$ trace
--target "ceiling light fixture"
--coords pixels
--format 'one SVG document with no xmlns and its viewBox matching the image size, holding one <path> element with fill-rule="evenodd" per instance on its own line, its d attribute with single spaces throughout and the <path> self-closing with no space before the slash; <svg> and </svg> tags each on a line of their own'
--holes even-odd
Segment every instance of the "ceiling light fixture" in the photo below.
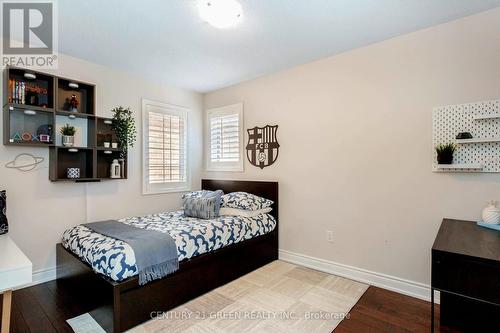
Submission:
<svg viewBox="0 0 500 333">
<path fill-rule="evenodd" d="M 237 24 L 242 20 L 243 12 L 242 8 L 240 4 L 237 0 L 198 0 L 198 10 L 199 14 L 203 21 L 208 23 L 215 27 L 220 29 L 229 28 Z"/>
</svg>

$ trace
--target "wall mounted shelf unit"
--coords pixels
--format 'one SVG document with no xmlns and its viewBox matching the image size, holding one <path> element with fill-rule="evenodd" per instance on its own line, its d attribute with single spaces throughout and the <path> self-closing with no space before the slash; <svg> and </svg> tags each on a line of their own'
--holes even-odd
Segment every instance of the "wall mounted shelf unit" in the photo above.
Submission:
<svg viewBox="0 0 500 333">
<path fill-rule="evenodd" d="M 7 67 L 4 71 L 3 144 L 13 146 L 48 147 L 50 151 L 49 156 L 49 180 L 56 181 L 94 182 L 110 179 L 110 167 L 113 159 L 120 159 L 121 148 L 104 148 L 104 142 L 116 142 L 116 136 L 111 127 L 112 119 L 96 116 L 95 85 L 67 78 L 59 77 L 45 73 L 13 67 Z M 63 147 L 59 128 L 67 124 L 74 126 L 76 130 L 74 147 Z M 80 168 L 80 178 L 76 179 L 67 178 L 67 168 Z M 122 160 L 123 170 L 123 177 L 114 179 L 127 179 L 127 157 Z M 71 100 L 74 96 L 79 103 L 75 111 L 72 107 Z"/>
<path fill-rule="evenodd" d="M 442 144 L 455 143 L 457 146 L 454 156 L 453 164 L 448 166 L 435 164 L 437 159 L 436 152 L 434 151 L 433 171 L 438 172 L 453 172 L 500 173 L 500 100 L 493 100 L 463 104 L 442 106 L 433 109 L 433 147 Z M 456 139 L 457 135 L 463 132 L 470 132 L 473 138 L 467 139 Z"/>
</svg>

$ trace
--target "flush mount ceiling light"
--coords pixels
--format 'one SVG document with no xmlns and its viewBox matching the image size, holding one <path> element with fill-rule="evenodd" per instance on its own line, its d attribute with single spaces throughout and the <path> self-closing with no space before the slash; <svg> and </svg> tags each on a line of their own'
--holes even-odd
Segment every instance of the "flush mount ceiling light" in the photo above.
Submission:
<svg viewBox="0 0 500 333">
<path fill-rule="evenodd" d="M 203 21 L 208 23 L 217 28 L 223 29 L 231 27 L 235 25 L 241 21 L 243 13 L 242 8 L 239 2 L 235 0 L 198 0 L 198 10 L 199 14 Z"/>
</svg>

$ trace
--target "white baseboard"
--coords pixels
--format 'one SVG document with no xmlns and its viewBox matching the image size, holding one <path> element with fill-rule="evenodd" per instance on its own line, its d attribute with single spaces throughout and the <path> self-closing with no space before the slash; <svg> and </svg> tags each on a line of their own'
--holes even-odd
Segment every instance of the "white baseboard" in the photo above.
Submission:
<svg viewBox="0 0 500 333">
<path fill-rule="evenodd" d="M 32 274 L 32 282 L 28 284 L 16 287 L 15 290 L 30 287 L 39 284 L 54 280 L 57 278 L 56 275 L 56 267 L 45 269 L 34 271 Z"/>
<path fill-rule="evenodd" d="M 56 267 L 52 267 L 54 268 L 51 268 L 40 270 L 33 272 L 33 276 L 31 285 L 41 284 L 42 283 L 54 280 L 56 279 Z"/>
<path fill-rule="evenodd" d="M 281 260 L 331 274 L 347 278 L 370 285 L 378 287 L 427 301 L 431 300 L 430 286 L 417 282 L 399 278 L 355 267 L 337 263 L 330 261 L 284 250 L 279 250 L 279 257 Z M 439 304 L 439 296 L 437 293 L 434 301 Z"/>
<path fill-rule="evenodd" d="M 417 282 L 359 268 L 301 254 L 285 250 L 279 250 L 279 257 L 281 260 L 331 274 L 347 278 L 364 283 L 403 294 L 409 296 L 418 298 L 426 301 L 430 301 L 430 286 Z M 32 283 L 24 287 L 36 285 L 56 279 L 56 267 L 34 271 L 33 276 Z M 439 293 L 436 293 L 435 302 L 439 304 Z"/>
</svg>

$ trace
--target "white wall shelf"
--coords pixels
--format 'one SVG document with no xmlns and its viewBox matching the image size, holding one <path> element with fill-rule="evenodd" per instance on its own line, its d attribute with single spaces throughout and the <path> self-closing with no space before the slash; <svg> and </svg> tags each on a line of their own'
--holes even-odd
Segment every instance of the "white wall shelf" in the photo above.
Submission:
<svg viewBox="0 0 500 333">
<path fill-rule="evenodd" d="M 434 169 L 435 171 L 458 172 L 464 172 L 468 171 L 472 172 L 477 171 L 475 172 L 480 171 L 484 168 L 482 164 L 434 164 Z"/>
<path fill-rule="evenodd" d="M 460 173 L 500 173 L 500 100 L 492 100 L 453 105 L 440 106 L 433 109 L 433 164 L 432 171 L 443 173 L 449 172 Z M 439 144 L 457 143 L 452 165 L 437 165 L 437 154 L 434 148 Z M 467 132 L 471 133 L 473 138 L 467 139 L 456 139 L 457 134 Z"/>
<path fill-rule="evenodd" d="M 494 114 L 478 115 L 474 115 L 473 118 L 475 120 L 482 120 L 493 119 L 500 118 L 500 113 L 492 113 Z"/>
<path fill-rule="evenodd" d="M 500 142 L 500 137 L 496 137 L 494 138 L 480 138 L 462 139 L 457 139 L 456 142 L 458 144 L 480 143 L 487 143 L 496 142 Z"/>
</svg>

